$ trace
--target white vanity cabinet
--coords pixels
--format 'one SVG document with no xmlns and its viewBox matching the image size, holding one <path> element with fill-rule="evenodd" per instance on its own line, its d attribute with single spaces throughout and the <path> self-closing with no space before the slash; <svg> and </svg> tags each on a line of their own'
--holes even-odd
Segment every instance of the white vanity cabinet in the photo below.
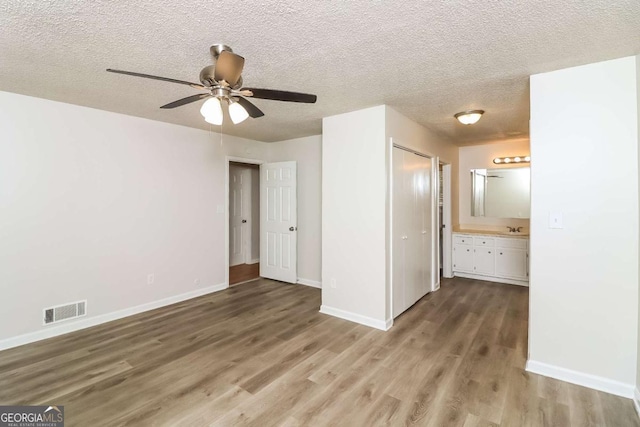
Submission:
<svg viewBox="0 0 640 427">
<path fill-rule="evenodd" d="M 455 276 L 527 286 L 529 281 L 528 272 L 528 239 L 523 237 L 485 235 L 462 233 L 453 233 L 453 271 Z"/>
</svg>

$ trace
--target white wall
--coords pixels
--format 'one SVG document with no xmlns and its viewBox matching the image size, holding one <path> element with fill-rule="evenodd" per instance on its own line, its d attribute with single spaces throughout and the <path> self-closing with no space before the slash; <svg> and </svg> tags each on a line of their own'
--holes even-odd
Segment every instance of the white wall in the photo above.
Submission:
<svg viewBox="0 0 640 427">
<path fill-rule="evenodd" d="M 386 199 L 385 105 L 323 118 L 322 161 L 323 168 L 322 179 L 322 300 L 323 312 L 329 307 L 335 313 L 345 312 L 360 316 L 360 321 L 384 325 L 387 318 L 385 312 L 385 239 Z M 330 285 L 335 280 L 335 289 Z"/>
<path fill-rule="evenodd" d="M 267 159 L 267 144 L 225 135 L 212 134 L 205 131 L 4 92 L 0 92 L 0 266 L 0 292 L 3 301 L 0 325 L 0 340 L 42 330 L 42 309 L 47 306 L 88 299 L 88 317 L 96 316 L 181 294 L 223 284 L 225 280 L 224 214 L 217 211 L 217 205 L 225 205 L 225 155 Z M 147 285 L 147 273 L 155 273 L 155 284 Z"/>
<path fill-rule="evenodd" d="M 269 144 L 269 161 L 273 162 L 293 160 L 297 162 L 298 206 L 298 241 L 298 279 L 304 283 L 320 286 L 322 279 L 321 271 L 322 249 L 321 239 L 322 165 L 322 135 L 317 135 Z"/>
<path fill-rule="evenodd" d="M 638 303 L 638 345 L 637 349 L 636 388 L 635 398 L 637 407 L 640 406 L 640 290 L 638 293 L 639 298 Z M 636 86 L 638 105 L 637 111 L 638 115 L 637 121 L 638 127 L 638 146 L 640 146 L 640 54 L 636 58 Z M 638 167 L 640 171 L 640 150 L 638 150 Z M 640 269 L 640 252 L 639 250 L 638 268 Z M 640 172 L 639 174 L 639 192 L 640 190 Z M 640 233 L 638 236 L 640 242 Z M 639 281 L 640 279 L 640 273 L 639 275 Z"/>
<path fill-rule="evenodd" d="M 457 222 L 461 228 L 466 229 L 506 230 L 506 226 L 529 228 L 529 219 L 521 219 L 477 217 L 471 216 L 471 169 L 510 168 L 514 166 L 501 166 L 493 164 L 493 159 L 497 157 L 507 157 L 517 155 L 530 155 L 529 140 L 525 138 L 500 141 L 487 144 L 459 147 L 459 214 Z"/>
<path fill-rule="evenodd" d="M 531 76 L 531 128 L 532 180 L 530 320 L 529 370 L 629 396 L 635 383 L 638 330 L 638 153 L 637 71 L 635 58 L 631 57 Z M 563 229 L 549 229 L 549 212 L 563 213 Z"/>
</svg>

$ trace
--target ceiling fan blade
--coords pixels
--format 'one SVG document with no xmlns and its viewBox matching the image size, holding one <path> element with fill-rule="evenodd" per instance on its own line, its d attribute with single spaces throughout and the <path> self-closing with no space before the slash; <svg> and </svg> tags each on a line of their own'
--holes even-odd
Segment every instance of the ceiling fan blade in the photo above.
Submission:
<svg viewBox="0 0 640 427">
<path fill-rule="evenodd" d="M 264 116 L 264 113 L 256 106 L 248 100 L 244 98 L 240 97 L 238 99 L 238 103 L 247 111 L 250 117 L 254 118 L 258 118 Z"/>
<path fill-rule="evenodd" d="M 281 101 L 305 103 L 315 103 L 317 99 L 317 95 L 303 93 L 283 91 L 277 90 L 253 88 L 242 88 L 243 91 L 248 90 L 253 93 L 253 98 L 273 100 Z"/>
<path fill-rule="evenodd" d="M 215 80 L 219 82 L 223 80 L 233 87 L 239 81 L 245 61 L 243 57 L 228 51 L 222 51 L 218 57 L 215 66 L 215 73 L 214 71 Z"/>
<path fill-rule="evenodd" d="M 159 108 L 164 109 L 169 109 L 174 108 L 188 104 L 210 96 L 212 96 L 210 94 L 206 93 L 202 94 L 198 94 L 187 97 L 170 103 L 162 106 Z"/>
<path fill-rule="evenodd" d="M 203 89 L 208 90 L 205 86 L 198 84 L 181 80 L 151 75 L 134 72 L 124 71 L 122 70 L 108 69 L 105 71 L 114 73 L 146 78 L 163 81 L 187 85 L 197 89 Z"/>
</svg>

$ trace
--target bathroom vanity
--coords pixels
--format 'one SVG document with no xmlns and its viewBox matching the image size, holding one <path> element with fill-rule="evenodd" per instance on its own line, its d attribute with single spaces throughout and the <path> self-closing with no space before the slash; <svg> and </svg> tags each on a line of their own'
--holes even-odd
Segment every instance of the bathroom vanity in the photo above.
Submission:
<svg viewBox="0 0 640 427">
<path fill-rule="evenodd" d="M 529 282 L 529 243 L 528 236 L 515 234 L 511 235 L 504 233 L 469 230 L 461 230 L 453 233 L 453 272 L 455 276 L 517 285 L 528 286 Z"/>
</svg>

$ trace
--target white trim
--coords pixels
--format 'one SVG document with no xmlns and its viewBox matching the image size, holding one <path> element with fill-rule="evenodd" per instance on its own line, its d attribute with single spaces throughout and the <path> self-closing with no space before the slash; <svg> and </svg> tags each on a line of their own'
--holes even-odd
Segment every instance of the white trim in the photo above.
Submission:
<svg viewBox="0 0 640 427">
<path fill-rule="evenodd" d="M 636 410 L 637 415 L 640 417 L 640 390 L 636 387 L 634 390 L 634 394 L 633 398 L 634 406 Z"/>
<path fill-rule="evenodd" d="M 228 287 L 225 283 L 221 284 L 199 289 L 159 300 L 105 314 L 92 317 L 85 317 L 80 320 L 56 326 L 48 325 L 45 329 L 38 331 L 0 340 L 0 350 L 3 350 L 66 334 L 101 324 L 155 309 L 226 289 Z"/>
<path fill-rule="evenodd" d="M 252 264 L 256 264 L 260 262 L 259 258 L 255 259 L 252 259 L 248 262 L 246 263 L 250 265 Z"/>
<path fill-rule="evenodd" d="M 297 283 L 303 285 L 321 289 L 323 287 L 322 286 L 321 282 L 313 280 L 302 278 L 297 278 Z"/>
<path fill-rule="evenodd" d="M 528 360 L 526 364 L 526 371 L 586 387 L 616 395 L 628 398 L 634 398 L 635 385 L 624 383 L 606 378 L 572 370 L 532 360 Z"/>
<path fill-rule="evenodd" d="M 529 286 L 529 282 L 520 280 L 505 278 L 498 277 L 494 276 L 486 276 L 469 273 L 459 272 L 454 272 L 454 277 L 459 277 L 478 280 L 493 282 L 515 285 L 527 287 Z"/>
<path fill-rule="evenodd" d="M 320 312 L 321 313 L 329 315 L 357 323 L 377 329 L 385 331 L 389 330 L 393 324 L 393 319 L 388 319 L 384 321 L 372 318 L 358 314 L 324 305 L 321 305 Z"/>
</svg>

